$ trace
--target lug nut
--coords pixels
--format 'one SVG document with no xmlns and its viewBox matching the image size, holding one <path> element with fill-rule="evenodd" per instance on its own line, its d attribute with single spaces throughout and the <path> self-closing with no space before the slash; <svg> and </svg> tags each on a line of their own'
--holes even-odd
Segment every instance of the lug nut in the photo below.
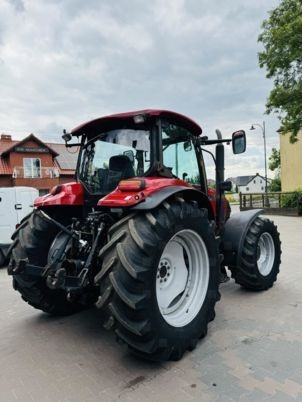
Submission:
<svg viewBox="0 0 302 402">
<path fill-rule="evenodd" d="M 170 276 L 170 273 L 168 273 L 167 276 Z"/>
<path fill-rule="evenodd" d="M 165 277 L 164 281 L 166 282 L 167 280 Z"/>
</svg>

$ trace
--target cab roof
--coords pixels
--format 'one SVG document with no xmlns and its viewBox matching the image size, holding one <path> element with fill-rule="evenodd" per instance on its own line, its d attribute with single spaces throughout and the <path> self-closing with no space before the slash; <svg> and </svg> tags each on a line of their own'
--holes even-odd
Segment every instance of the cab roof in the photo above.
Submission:
<svg viewBox="0 0 302 402">
<path fill-rule="evenodd" d="M 202 130 L 200 126 L 195 122 L 191 119 L 181 114 L 166 110 L 154 109 L 145 109 L 147 110 L 142 110 L 110 115 L 91 120 L 78 126 L 71 131 L 72 136 L 79 136 L 84 134 L 88 134 L 95 130 L 102 129 L 110 130 L 120 123 L 127 122 L 127 120 L 133 124 L 133 117 L 137 115 L 143 115 L 153 117 L 160 117 L 165 119 L 171 123 L 177 124 L 187 129 L 193 134 L 197 136 L 201 134 Z"/>
</svg>

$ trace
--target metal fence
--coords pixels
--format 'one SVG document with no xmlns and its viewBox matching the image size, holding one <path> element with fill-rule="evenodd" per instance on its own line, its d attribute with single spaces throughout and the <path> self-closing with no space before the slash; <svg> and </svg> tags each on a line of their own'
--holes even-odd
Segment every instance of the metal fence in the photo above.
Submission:
<svg viewBox="0 0 302 402">
<path fill-rule="evenodd" d="M 240 209 L 241 211 L 253 209 L 264 209 L 267 214 L 289 215 L 293 216 L 302 215 L 302 192 L 270 192 L 268 193 L 239 193 Z"/>
</svg>

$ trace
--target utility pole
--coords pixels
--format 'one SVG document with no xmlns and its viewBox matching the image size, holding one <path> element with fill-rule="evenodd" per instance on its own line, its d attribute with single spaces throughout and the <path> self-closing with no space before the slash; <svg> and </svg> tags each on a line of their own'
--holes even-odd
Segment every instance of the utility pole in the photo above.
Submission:
<svg viewBox="0 0 302 402">
<path fill-rule="evenodd" d="M 261 128 L 263 137 L 264 145 L 264 156 L 265 174 L 265 192 L 267 195 L 268 190 L 267 187 L 267 159 L 266 152 L 267 154 L 266 147 L 266 132 L 265 121 L 263 121 L 263 125 L 256 123 L 252 124 L 250 130 L 255 130 L 255 127 L 253 126 L 257 126 Z"/>
</svg>

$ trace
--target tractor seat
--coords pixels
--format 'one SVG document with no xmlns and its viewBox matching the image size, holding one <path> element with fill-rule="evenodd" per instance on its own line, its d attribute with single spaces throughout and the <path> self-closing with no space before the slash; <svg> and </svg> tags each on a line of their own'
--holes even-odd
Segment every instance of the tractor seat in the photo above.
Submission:
<svg viewBox="0 0 302 402">
<path fill-rule="evenodd" d="M 135 173 L 132 164 L 130 160 L 127 156 L 123 155 L 117 155 L 111 157 L 109 161 L 109 170 L 108 174 L 107 179 L 106 191 L 113 191 L 118 184 L 120 180 L 130 178 L 135 176 Z"/>
</svg>

